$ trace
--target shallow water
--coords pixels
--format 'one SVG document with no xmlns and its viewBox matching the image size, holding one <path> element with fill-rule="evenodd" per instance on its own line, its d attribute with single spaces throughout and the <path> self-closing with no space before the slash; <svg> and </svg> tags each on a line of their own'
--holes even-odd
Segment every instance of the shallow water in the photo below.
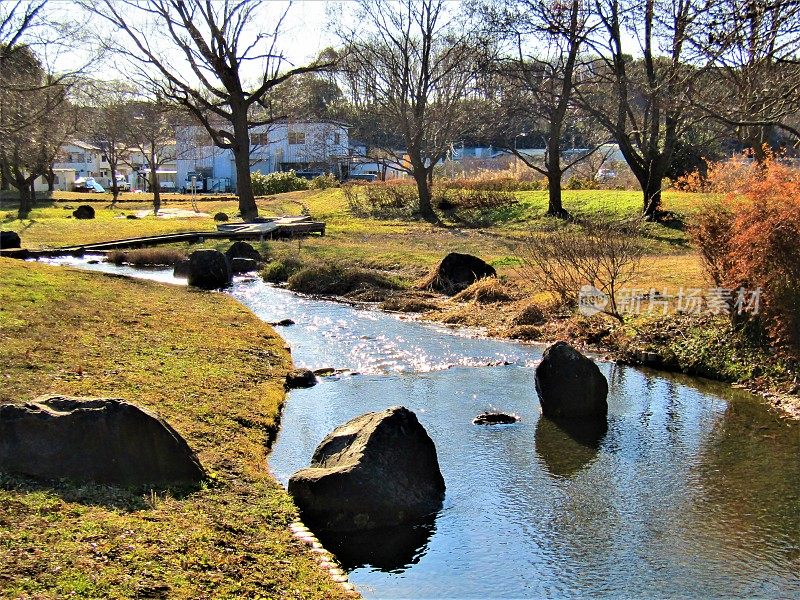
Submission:
<svg viewBox="0 0 800 600">
<path fill-rule="evenodd" d="M 420 526 L 355 537 L 323 537 L 324 544 L 336 553 L 363 595 L 376 598 L 661 597 L 800 597 L 800 426 L 780 420 L 748 394 L 702 380 L 661 374 L 599 362 L 610 383 L 608 431 L 566 433 L 541 416 L 533 385 L 533 368 L 542 348 L 487 339 L 370 310 L 298 296 L 257 281 L 237 281 L 230 293 L 268 322 L 290 317 L 298 324 L 277 330 L 290 343 L 296 364 L 312 368 L 331 367 L 357 373 L 322 379 L 315 388 L 292 391 L 284 412 L 281 431 L 269 464 L 284 485 L 293 472 L 307 465 L 316 445 L 337 425 L 364 412 L 401 404 L 415 411 L 436 444 L 447 491 L 442 511 Z M 487 427 L 471 425 L 472 417 L 490 408 L 519 414 L 523 420 L 514 425 Z M 62 262 L 118 273 L 118 268 L 69 259 Z M 171 282 L 171 273 L 131 272 L 136 275 Z"/>
</svg>

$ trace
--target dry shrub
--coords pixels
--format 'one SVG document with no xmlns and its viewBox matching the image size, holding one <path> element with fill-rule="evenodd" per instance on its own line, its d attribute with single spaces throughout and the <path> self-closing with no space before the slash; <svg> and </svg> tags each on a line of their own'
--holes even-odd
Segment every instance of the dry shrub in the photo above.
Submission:
<svg viewBox="0 0 800 600">
<path fill-rule="evenodd" d="M 302 293 L 340 296 L 348 294 L 361 293 L 376 289 L 390 290 L 399 288 L 398 282 L 382 273 L 344 266 L 336 264 L 313 264 L 305 266 L 289 277 L 287 282 L 289 289 Z"/>
<path fill-rule="evenodd" d="M 438 209 L 443 211 L 452 219 L 468 226 L 479 227 L 488 225 L 505 215 L 518 204 L 517 198 L 511 193 L 504 191 L 442 188 L 437 188 L 434 192 L 434 202 Z"/>
<path fill-rule="evenodd" d="M 542 325 L 547 319 L 546 311 L 539 302 L 532 302 L 523 306 L 523 307 L 512 320 L 512 325 L 517 326 L 523 326 Z"/>
<path fill-rule="evenodd" d="M 420 313 L 438 309 L 438 304 L 431 299 L 412 296 L 399 295 L 401 296 L 393 296 L 385 299 L 381 305 L 382 310 L 407 313 Z"/>
<path fill-rule="evenodd" d="M 562 306 L 575 306 L 580 289 L 586 285 L 592 286 L 608 297 L 608 304 L 604 312 L 622 321 L 622 317 L 617 307 L 615 294 L 636 275 L 643 253 L 640 241 L 642 224 L 640 219 L 616 221 L 599 217 L 582 222 L 582 228 L 564 228 L 550 232 L 531 235 L 521 246 L 517 254 L 525 261 L 519 273 L 538 292 L 550 292 L 556 295 Z"/>
<path fill-rule="evenodd" d="M 349 183 L 342 187 L 344 195 L 351 213 L 357 216 L 384 219 L 412 218 L 419 212 L 419 199 L 417 189 L 413 180 L 398 180 L 396 181 L 379 181 L 363 184 Z"/>
<path fill-rule="evenodd" d="M 507 192 L 524 191 L 537 191 L 547 189 L 546 179 L 526 179 L 510 176 L 505 172 L 486 172 L 468 178 L 442 179 L 436 181 L 436 186 L 441 189 Z"/>
<path fill-rule="evenodd" d="M 506 333 L 508 338 L 529 341 L 533 341 L 541 339 L 543 337 L 543 333 L 541 327 L 534 325 L 518 325 L 510 327 Z"/>
<path fill-rule="evenodd" d="M 461 302 L 473 301 L 480 304 L 486 304 L 511 301 L 513 297 L 507 290 L 501 281 L 494 277 L 487 277 L 479 280 L 457 294 L 453 296 L 453 300 Z"/>
<path fill-rule="evenodd" d="M 695 171 L 679 177 L 672 185 L 676 190 L 697 193 L 744 193 L 744 187 L 747 181 L 758 175 L 761 167 L 749 157 L 746 152 L 728 160 L 708 163 L 706 172 Z"/>
<path fill-rule="evenodd" d="M 725 199 L 707 206 L 697 214 L 691 232 L 705 260 L 709 273 L 719 285 L 732 290 L 762 288 L 758 315 L 750 314 L 750 319 L 761 324 L 769 335 L 774 345 L 795 358 L 800 358 L 800 171 L 779 163 L 774 157 L 768 157 L 767 161 L 745 179 Z"/>
<path fill-rule="evenodd" d="M 173 266 L 177 263 L 187 258 L 186 252 L 172 248 L 143 248 L 145 249 L 122 250 L 113 250 L 106 254 L 106 261 L 118 265 L 127 264 L 139 267 L 148 266 Z"/>
</svg>

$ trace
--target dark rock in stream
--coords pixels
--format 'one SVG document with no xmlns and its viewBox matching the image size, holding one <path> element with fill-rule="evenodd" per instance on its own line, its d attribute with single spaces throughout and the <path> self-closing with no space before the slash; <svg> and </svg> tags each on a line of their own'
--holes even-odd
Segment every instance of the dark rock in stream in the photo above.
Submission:
<svg viewBox="0 0 800 600">
<path fill-rule="evenodd" d="M 197 458 L 183 438 L 163 420 L 151 413 L 121 399 L 101 398 L 74 398 L 62 396 L 45 396 L 27 404 L 0 404 L 0 470 L 45 480 L 68 479 L 76 482 L 129 486 L 156 485 L 163 486 L 197 484 L 206 476 Z"/>
<path fill-rule="evenodd" d="M 342 371 L 337 371 L 336 369 L 328 367 L 320 368 L 313 371 L 316 376 L 321 377 L 327 377 L 335 374 Z"/>
<path fill-rule="evenodd" d="M 295 325 L 295 321 L 291 320 L 293 319 L 284 319 L 277 321 L 267 323 L 273 327 L 278 326 L 282 327 Z"/>
<path fill-rule="evenodd" d="M 565 342 L 558 342 L 545 349 L 542 360 L 535 370 L 535 388 L 539 398 L 543 414 L 554 419 L 587 419 L 606 420 L 608 409 L 607 401 L 608 387 L 607 381 L 595 363 Z"/>
<path fill-rule="evenodd" d="M 308 369 L 296 369 L 296 370 L 289 372 L 286 377 L 285 386 L 287 389 L 308 388 L 313 387 L 317 382 L 315 373 Z"/>
<path fill-rule="evenodd" d="M 304 520 L 310 527 L 338 531 L 365 530 L 414 522 L 430 516 L 441 508 L 445 487 L 434 444 L 414 413 L 403 407 L 393 407 L 384 411 L 369 413 L 355 418 L 330 433 L 315 450 L 310 467 L 298 471 L 290 478 L 288 489 L 301 511 Z"/>
<path fill-rule="evenodd" d="M 488 425 L 511 424 L 518 422 L 521 418 L 519 416 L 510 414 L 495 412 L 486 412 L 480 414 L 473 419 L 473 424 L 480 425 Z"/>
<path fill-rule="evenodd" d="M 175 263 L 173 273 L 173 277 L 180 278 L 187 278 L 189 273 L 189 268 L 190 262 L 188 258 L 179 261 Z"/>
<path fill-rule="evenodd" d="M 207 249 L 194 251 L 189 255 L 188 280 L 189 285 L 206 289 L 216 289 L 228 286 L 232 280 L 232 275 L 229 261 L 224 254 L 216 250 Z"/>
<path fill-rule="evenodd" d="M 238 258 L 251 259 L 257 262 L 261 262 L 263 259 L 259 252 L 249 243 L 242 241 L 236 241 L 225 251 L 225 255 L 231 260 Z"/>
<path fill-rule="evenodd" d="M 236 274 L 252 272 L 258 270 L 258 262 L 253 259 L 235 257 L 237 258 L 230 259 L 231 269 L 232 273 Z"/>
</svg>

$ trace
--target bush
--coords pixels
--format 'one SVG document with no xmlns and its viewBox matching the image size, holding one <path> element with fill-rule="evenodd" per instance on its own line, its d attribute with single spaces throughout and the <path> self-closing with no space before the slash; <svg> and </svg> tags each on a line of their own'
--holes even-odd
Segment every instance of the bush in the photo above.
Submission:
<svg viewBox="0 0 800 600">
<path fill-rule="evenodd" d="M 340 184 L 337 178 L 333 174 L 330 173 L 318 176 L 312 179 L 309 183 L 309 189 L 319 190 L 339 187 Z"/>
<path fill-rule="evenodd" d="M 642 250 L 639 240 L 642 224 L 640 220 L 620 222 L 601 218 L 583 221 L 581 228 L 564 228 L 551 232 L 532 235 L 521 245 L 520 254 L 525 263 L 520 269 L 522 275 L 537 292 L 545 291 L 555 293 L 563 306 L 574 306 L 582 287 L 588 284 L 606 296 L 607 304 L 601 311 L 623 321 L 616 303 L 616 293 L 636 275 L 641 260 Z"/>
<path fill-rule="evenodd" d="M 489 277 L 478 280 L 474 283 L 454 296 L 453 300 L 461 302 L 468 301 L 473 301 L 479 304 L 487 304 L 501 302 L 505 302 L 513 299 L 512 295 L 506 290 L 501 282 L 495 277 Z"/>
<path fill-rule="evenodd" d="M 375 182 L 367 184 L 349 183 L 343 187 L 345 196 L 350 212 L 357 216 L 381 219 L 406 219 L 415 217 L 419 210 L 419 199 L 416 187 L 413 181 L 404 180 L 396 182 Z"/>
<path fill-rule="evenodd" d="M 106 254 L 105 261 L 118 265 L 127 264 L 139 267 L 146 266 L 173 266 L 177 263 L 187 258 L 186 252 L 172 248 L 144 248 L 146 249 L 123 250 L 113 250 Z"/>
<path fill-rule="evenodd" d="M 303 263 L 298 257 L 292 256 L 288 256 L 281 259 L 273 260 L 263 269 L 261 274 L 263 279 L 271 283 L 285 283 L 289 278 L 303 267 Z"/>
<path fill-rule="evenodd" d="M 781 165 L 771 156 L 764 164 L 753 170 L 724 200 L 708 205 L 697 214 L 691 232 L 704 258 L 708 272 L 720 286 L 733 291 L 732 301 L 736 300 L 736 290 L 762 288 L 757 314 L 754 306 L 738 306 L 734 314 L 735 319 L 745 318 L 759 323 L 768 334 L 774 346 L 795 359 L 800 359 L 800 170 Z"/>
<path fill-rule="evenodd" d="M 503 218 L 518 204 L 517 198 L 509 192 L 487 190 L 456 189 L 452 188 L 438 189 L 434 190 L 434 203 L 440 210 L 444 211 L 454 220 L 469 226 L 485 226 Z"/>
<path fill-rule="evenodd" d="M 487 173 L 486 175 L 477 177 L 453 179 L 444 179 L 436 180 L 436 187 L 443 189 L 474 190 L 506 192 L 523 191 L 538 191 L 547 189 L 547 184 L 546 179 L 539 178 L 535 179 L 527 180 L 509 176 L 502 173 L 500 175 Z"/>
<path fill-rule="evenodd" d="M 277 172 L 266 175 L 259 172 L 253 172 L 251 177 L 254 196 L 262 196 L 282 193 L 309 189 L 309 181 L 296 175 L 295 171 L 292 170 L 287 172 Z"/>
<path fill-rule="evenodd" d="M 397 282 L 378 272 L 342 266 L 335 264 L 317 264 L 305 266 L 288 278 L 288 286 L 291 290 L 303 293 L 312 294 L 335 295 L 339 296 L 377 288 L 390 290 L 399 288 Z"/>
</svg>

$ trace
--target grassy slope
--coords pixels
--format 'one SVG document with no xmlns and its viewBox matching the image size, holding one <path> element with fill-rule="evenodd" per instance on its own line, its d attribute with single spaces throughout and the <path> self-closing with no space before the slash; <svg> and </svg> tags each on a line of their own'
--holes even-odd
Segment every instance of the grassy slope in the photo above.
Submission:
<svg viewBox="0 0 800 600">
<path fill-rule="evenodd" d="M 227 296 L 9 260 L 0 258 L 0 344 L 3 348 L 0 401 L 23 402 L 45 392 L 122 397 L 154 409 L 183 434 L 215 478 L 211 484 L 181 500 L 167 495 L 137 493 L 102 487 L 42 487 L 6 477 L 0 480 L 0 595 L 48 597 L 72 594 L 85 597 L 268 597 L 331 598 L 343 595 L 285 528 L 297 516 L 289 497 L 266 471 L 267 442 L 274 434 L 283 397 L 282 379 L 291 362 L 280 338 L 253 315 Z"/>
</svg>

